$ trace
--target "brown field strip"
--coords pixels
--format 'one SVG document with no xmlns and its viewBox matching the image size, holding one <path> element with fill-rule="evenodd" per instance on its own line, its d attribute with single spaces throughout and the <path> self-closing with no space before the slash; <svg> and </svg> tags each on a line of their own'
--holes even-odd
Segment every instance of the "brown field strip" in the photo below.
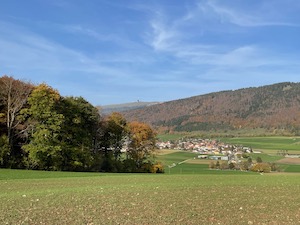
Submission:
<svg viewBox="0 0 300 225">
<path fill-rule="evenodd" d="M 300 165 L 300 158 L 285 158 L 281 159 L 275 162 L 278 163 L 283 164 L 287 164 Z"/>
<path fill-rule="evenodd" d="M 201 159 L 190 159 L 188 160 L 184 163 L 193 164 L 208 164 L 206 165 L 211 164 L 209 163 L 213 160 Z"/>
<path fill-rule="evenodd" d="M 180 152 L 180 150 L 176 150 L 164 149 L 159 150 L 161 149 L 157 150 L 156 149 L 156 154 L 160 155 L 164 155 L 169 154 L 176 152 Z"/>
</svg>

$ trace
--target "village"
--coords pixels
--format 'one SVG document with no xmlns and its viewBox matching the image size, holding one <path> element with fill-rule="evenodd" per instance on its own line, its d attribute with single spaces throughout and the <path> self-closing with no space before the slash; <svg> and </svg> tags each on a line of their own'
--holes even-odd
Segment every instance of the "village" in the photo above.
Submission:
<svg viewBox="0 0 300 225">
<path fill-rule="evenodd" d="M 194 152 L 199 154 L 197 158 L 204 159 L 220 160 L 227 161 L 236 161 L 244 155 L 248 153 L 261 153 L 259 152 L 255 152 L 249 147 L 247 147 L 236 145 L 227 144 L 218 140 L 207 139 L 193 138 L 187 138 L 174 141 L 158 141 L 155 146 L 159 149 L 166 149 L 181 150 Z"/>
</svg>

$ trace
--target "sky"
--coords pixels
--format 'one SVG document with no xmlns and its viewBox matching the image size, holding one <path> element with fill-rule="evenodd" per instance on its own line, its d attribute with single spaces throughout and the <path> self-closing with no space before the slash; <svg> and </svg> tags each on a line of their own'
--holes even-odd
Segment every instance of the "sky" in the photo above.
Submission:
<svg viewBox="0 0 300 225">
<path fill-rule="evenodd" d="M 162 102 L 220 91 L 267 85 L 282 82 L 300 82 L 300 0 L 120 0 L 7 0 L 1 0 L 0 13 L 0 75 L 6 75 L 36 84 L 44 82 L 60 92 L 62 96 L 81 96 L 94 105 L 103 105 L 142 101 L 158 101 Z"/>
</svg>

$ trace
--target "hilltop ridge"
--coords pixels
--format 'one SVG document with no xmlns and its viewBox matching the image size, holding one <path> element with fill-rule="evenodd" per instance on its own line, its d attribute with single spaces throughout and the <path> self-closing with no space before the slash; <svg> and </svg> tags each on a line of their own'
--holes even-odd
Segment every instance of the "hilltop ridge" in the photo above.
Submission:
<svg viewBox="0 0 300 225">
<path fill-rule="evenodd" d="M 139 109 L 129 110 L 122 113 L 128 121 L 137 120 L 149 123 L 161 132 L 171 132 L 175 131 L 182 132 L 191 131 L 232 130 L 247 128 L 250 129 L 262 128 L 274 132 L 278 130 L 284 130 L 294 134 L 298 134 L 300 130 L 300 83 L 285 82 L 259 87 L 250 87 L 232 91 L 224 91 L 211 93 L 162 103 Z"/>
<path fill-rule="evenodd" d="M 123 112 L 129 110 L 139 109 L 145 107 L 161 103 L 159 102 L 144 102 L 139 101 L 135 102 L 126 103 L 118 104 L 113 104 L 109 105 L 97 106 L 97 107 L 100 111 L 101 114 L 108 114 L 115 111 L 118 112 Z"/>
</svg>

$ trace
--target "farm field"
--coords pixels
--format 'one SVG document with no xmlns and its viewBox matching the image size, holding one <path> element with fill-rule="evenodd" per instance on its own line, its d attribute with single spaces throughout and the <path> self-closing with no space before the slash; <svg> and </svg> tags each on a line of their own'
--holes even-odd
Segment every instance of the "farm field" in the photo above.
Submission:
<svg viewBox="0 0 300 225">
<path fill-rule="evenodd" d="M 241 175 L 249 172 L 234 171 L 228 170 L 210 170 L 209 165 L 212 160 L 206 159 L 197 159 L 198 154 L 190 152 L 182 151 L 166 150 L 162 150 L 163 154 L 158 154 L 156 159 L 161 162 L 162 162 L 165 168 L 165 173 L 172 174 L 239 174 Z M 257 157 L 261 158 L 263 162 L 275 163 L 280 166 L 282 172 L 296 172 L 300 173 L 300 158 L 285 158 L 284 156 L 280 156 L 272 154 L 260 153 L 251 153 L 250 157 L 255 161 Z"/>
<path fill-rule="evenodd" d="M 268 137 L 251 137 L 221 138 L 220 140 L 226 143 L 233 144 L 241 145 L 245 146 L 250 147 L 255 150 L 263 152 L 259 154 L 255 153 L 250 154 L 251 158 L 255 160 L 258 156 L 265 162 L 274 162 L 279 165 L 283 172 L 300 172 L 300 161 L 298 160 L 285 158 L 283 155 L 278 155 L 278 151 L 279 152 L 283 150 L 289 154 L 295 154 L 300 155 L 300 137 L 289 137 L 272 136 Z M 163 158 L 172 159 L 168 156 L 161 157 L 157 157 L 166 164 L 164 165 L 171 165 L 171 161 L 165 161 L 165 159 Z M 181 165 L 172 171 L 176 172 L 183 171 L 188 171 L 179 168 L 186 165 Z M 207 168 L 203 165 L 198 166 L 204 169 Z M 188 169 L 191 171 L 197 171 L 194 169 Z M 177 158 L 179 153 L 177 151 Z M 173 160 L 175 163 L 177 162 Z"/>
<path fill-rule="evenodd" d="M 196 153 L 170 150 L 161 150 L 156 158 L 165 165 L 165 174 L 124 174 L 38 171 L 0 169 L 0 218 L 1 224 L 152 224 L 300 224 L 300 166 L 297 159 L 289 159 L 273 154 L 266 153 L 258 154 L 251 154 L 252 159 L 259 155 L 264 161 L 278 162 L 284 172 L 290 173 L 273 173 L 261 175 L 259 173 L 224 170 L 208 170 L 208 164 L 210 160 L 198 159 Z M 168 165 L 173 165 L 169 169 Z"/>
<path fill-rule="evenodd" d="M 235 174 L 170 174 L 108 174 L 80 173 L 76 176 L 71 172 L 69 177 L 67 172 L 63 173 L 50 172 L 51 175 L 41 177 L 38 171 L 21 171 L 22 177 L 18 178 L 19 170 L 0 170 L 1 175 L 0 186 L 0 218 L 1 224 L 300 224 L 300 197 L 299 193 L 300 183 L 300 174 L 280 174 L 260 175 L 255 173 Z"/>
<path fill-rule="evenodd" d="M 250 137 L 228 138 L 221 138 L 222 141 L 233 144 L 237 144 L 246 146 L 250 147 L 254 149 L 261 150 L 265 153 L 269 153 L 276 154 L 278 150 L 286 150 L 291 154 L 300 154 L 300 137 L 279 137 L 276 136 L 272 137 Z"/>
</svg>

